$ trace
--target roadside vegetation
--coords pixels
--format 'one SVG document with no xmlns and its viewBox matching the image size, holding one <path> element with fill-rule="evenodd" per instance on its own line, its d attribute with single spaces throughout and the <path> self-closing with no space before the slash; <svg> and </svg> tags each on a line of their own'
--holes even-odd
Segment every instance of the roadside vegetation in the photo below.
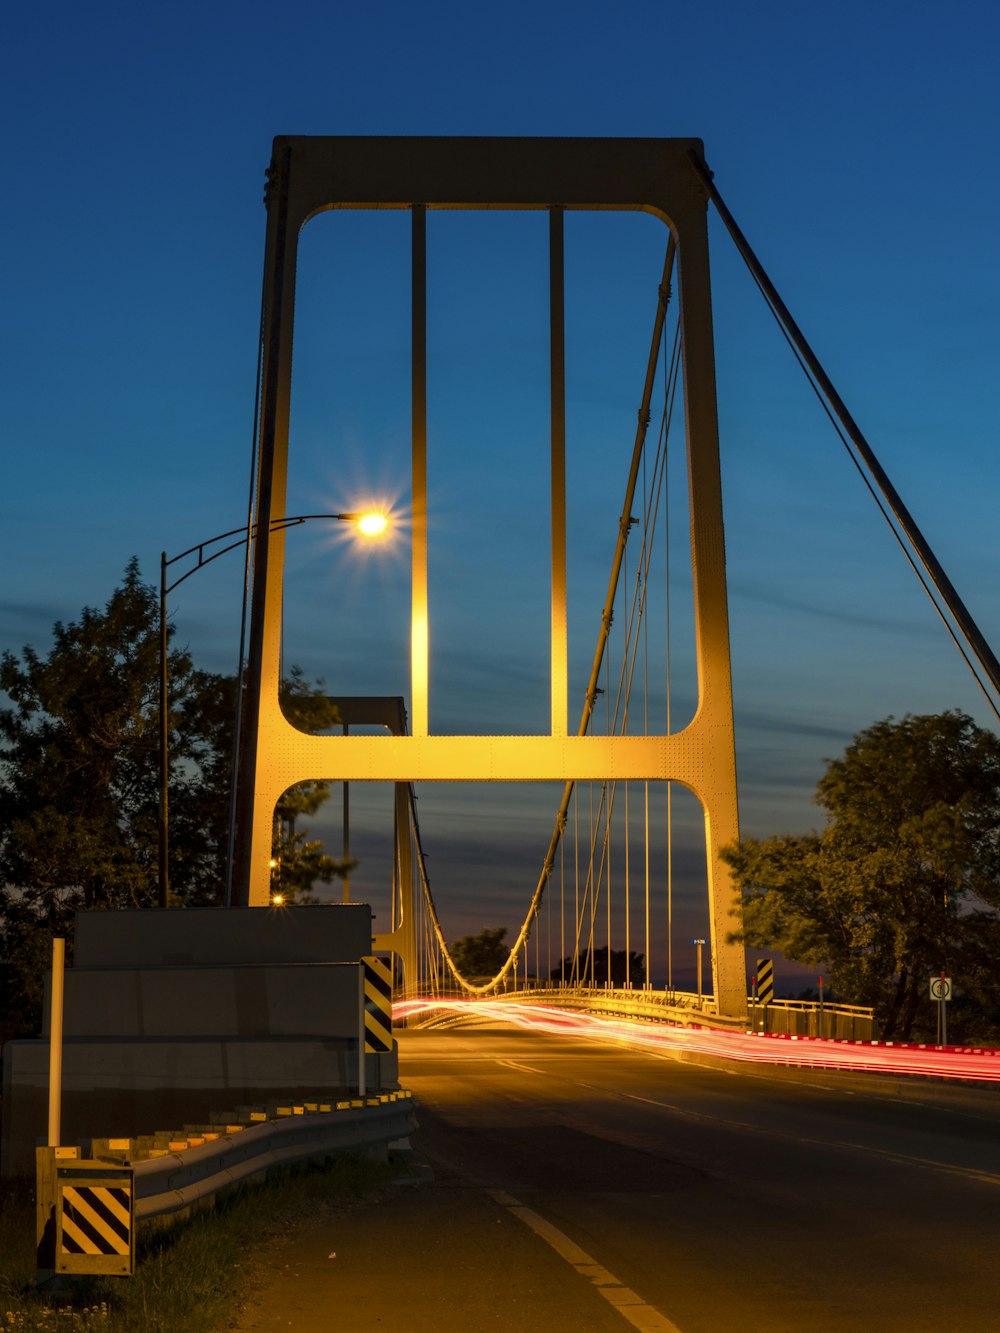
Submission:
<svg viewBox="0 0 1000 1333">
<path fill-rule="evenodd" d="M 363 1157 L 341 1157 L 324 1167 L 283 1174 L 263 1184 L 237 1189 L 219 1199 L 214 1209 L 199 1212 L 189 1220 L 158 1228 L 146 1223 L 140 1231 L 135 1275 L 130 1278 L 83 1278 L 67 1297 L 48 1296 L 35 1291 L 35 1228 L 33 1187 L 26 1181 L 0 1180 L 0 1333 L 12 1330 L 70 1330 L 75 1333 L 207 1333 L 225 1327 L 252 1292 L 269 1246 L 306 1214 L 344 1211 L 364 1200 L 375 1199 L 388 1184 L 394 1168 Z"/>
<path fill-rule="evenodd" d="M 945 973 L 955 989 L 947 1017 L 950 1043 L 1000 1043 L 1000 739 L 958 711 L 879 721 L 858 734 L 839 759 L 830 760 L 814 797 L 828 817 L 821 832 L 745 840 L 724 852 L 743 894 L 744 942 L 759 949 L 773 949 L 826 975 L 842 1002 L 872 1006 L 883 1039 L 934 1041 L 937 1009 L 929 994 L 930 979 Z"/>
<path fill-rule="evenodd" d="M 52 935 L 65 936 L 71 962 L 75 910 L 151 907 L 158 903 L 159 750 L 159 597 L 132 559 L 104 608 L 84 608 L 75 622 L 55 625 L 47 655 L 29 646 L 0 658 L 0 1039 L 37 1036 L 40 1029 L 43 978 L 49 966 Z M 188 652 L 172 646 L 168 650 L 170 846 L 170 906 L 220 905 L 225 881 L 236 691 L 235 678 L 197 670 Z M 351 865 L 328 855 L 303 824 L 329 796 L 329 782 L 307 782 L 286 791 L 276 809 L 272 851 L 275 885 L 287 903 L 308 901 L 311 888 L 343 874 Z M 330 731 L 340 720 L 321 680 L 311 682 L 293 666 L 282 684 L 281 705 L 288 719 L 304 732 Z"/>
</svg>

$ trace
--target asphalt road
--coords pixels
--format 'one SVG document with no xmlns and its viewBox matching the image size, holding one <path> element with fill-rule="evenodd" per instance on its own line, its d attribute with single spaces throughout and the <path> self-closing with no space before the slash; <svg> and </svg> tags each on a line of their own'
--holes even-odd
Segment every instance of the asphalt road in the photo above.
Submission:
<svg viewBox="0 0 1000 1333">
<path fill-rule="evenodd" d="M 707 1068 L 610 1046 L 499 1029 L 402 1032 L 401 1079 L 419 1098 L 420 1130 L 413 1143 L 432 1168 L 434 1179 L 343 1217 L 305 1219 L 299 1233 L 273 1256 L 239 1328 L 431 1333 L 501 1329 L 623 1333 L 630 1328 L 666 1333 L 840 1333 L 844 1330 L 973 1333 L 1000 1328 L 1000 1090 L 802 1073 L 786 1079 L 761 1070 Z"/>
</svg>

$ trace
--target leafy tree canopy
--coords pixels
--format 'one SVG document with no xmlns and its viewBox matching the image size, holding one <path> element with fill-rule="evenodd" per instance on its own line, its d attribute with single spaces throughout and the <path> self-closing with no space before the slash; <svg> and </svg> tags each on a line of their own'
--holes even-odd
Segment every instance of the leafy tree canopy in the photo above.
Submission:
<svg viewBox="0 0 1000 1333">
<path fill-rule="evenodd" d="M 873 1006 L 884 1037 L 906 1040 L 914 1034 L 933 1035 L 928 979 L 944 970 L 962 991 L 967 1040 L 987 1032 L 1000 1016 L 1000 916 L 1000 740 L 958 711 L 882 720 L 859 734 L 839 759 L 829 761 L 814 798 L 829 816 L 822 833 L 745 840 L 723 852 L 743 892 L 744 940 L 753 947 L 779 949 L 787 958 L 827 971 L 844 1001 Z"/>
<path fill-rule="evenodd" d="M 592 950 L 582 949 L 577 958 L 566 957 L 550 973 L 550 978 L 556 980 L 564 978 L 568 982 L 583 985 L 606 986 L 610 980 L 612 987 L 639 986 L 645 985 L 646 975 L 644 956 L 641 952 L 611 949 L 609 966 L 609 949 L 607 945 Z"/>
<path fill-rule="evenodd" d="M 330 782 L 317 780 L 297 784 L 284 793 L 276 806 L 272 840 L 273 884 L 287 902 L 306 903 L 316 901 L 311 892 L 315 883 L 327 883 L 345 874 L 356 865 L 356 861 L 336 859 L 324 852 L 322 841 L 310 839 L 307 829 L 297 827 L 298 818 L 314 815 L 330 795 Z M 323 692 L 323 681 L 309 682 L 299 667 L 293 666 L 283 682 L 279 701 L 286 718 L 300 730 L 315 734 L 328 731 L 341 722 L 338 709 Z"/>
<path fill-rule="evenodd" d="M 451 955 L 456 966 L 464 977 L 492 978 L 500 971 L 508 957 L 509 949 L 505 942 L 506 928 L 499 927 L 484 930 L 475 935 L 462 937 L 450 946 Z"/>
<path fill-rule="evenodd" d="M 78 622 L 54 627 L 52 649 L 46 659 L 27 646 L 20 661 L 8 652 L 0 662 L 0 686 L 14 706 L 0 710 L 0 882 L 56 925 L 65 926 L 68 914 L 77 907 L 140 906 L 150 902 L 155 880 L 157 823 L 158 604 L 155 592 L 142 582 L 134 559 L 103 611 L 85 608 Z M 187 653 L 171 651 L 168 670 L 179 699 L 192 687 L 193 668 Z M 188 757 L 178 745 L 175 764 Z"/>
<path fill-rule="evenodd" d="M 157 590 L 143 581 L 135 558 L 103 609 L 85 608 L 76 622 L 54 626 L 52 647 L 45 658 L 30 647 L 0 658 L 0 687 L 10 704 L 0 711 L 0 1001 L 16 1009 L 37 1007 L 30 978 L 53 933 L 71 934 L 72 913 L 79 908 L 152 906 L 156 903 L 159 793 L 159 600 Z M 180 905 L 221 902 L 227 846 L 235 689 L 235 678 L 196 670 L 187 651 L 169 648 L 170 870 L 172 901 Z M 307 783 L 286 793 L 277 812 L 275 842 L 290 895 L 344 871 L 295 821 L 316 812 L 330 791 L 327 783 Z M 304 730 L 321 732 L 339 720 L 319 681 L 310 682 L 294 667 L 282 690 L 282 706 L 290 720 Z"/>
</svg>

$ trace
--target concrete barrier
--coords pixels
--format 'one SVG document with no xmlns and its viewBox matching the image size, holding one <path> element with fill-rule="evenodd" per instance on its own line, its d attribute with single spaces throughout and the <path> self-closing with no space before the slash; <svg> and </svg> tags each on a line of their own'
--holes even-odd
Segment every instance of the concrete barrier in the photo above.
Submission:
<svg viewBox="0 0 1000 1333">
<path fill-rule="evenodd" d="M 187 909 L 77 913 L 73 967 L 65 973 L 65 1014 L 62 1071 L 62 1144 L 95 1136 L 132 1137 L 169 1125 L 206 1121 L 221 1107 L 318 1096 L 335 1102 L 358 1088 L 360 1039 L 359 960 L 371 952 L 371 908 L 362 904 L 294 908 Z M 39 1040 L 9 1042 L 4 1049 L 3 1114 L 0 1169 L 3 1175 L 32 1175 L 35 1147 L 47 1141 L 48 1021 Z M 366 1088 L 393 1089 L 399 1084 L 395 1049 L 363 1056 Z"/>
</svg>

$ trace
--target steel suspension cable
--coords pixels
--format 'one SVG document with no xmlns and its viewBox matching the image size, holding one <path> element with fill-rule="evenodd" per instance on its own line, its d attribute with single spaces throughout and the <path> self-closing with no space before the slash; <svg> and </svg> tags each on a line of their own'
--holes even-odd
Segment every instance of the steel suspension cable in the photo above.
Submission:
<svg viewBox="0 0 1000 1333">
<path fill-rule="evenodd" d="M 664 506 L 667 517 L 665 524 L 664 571 L 665 593 L 666 708 L 666 730 L 668 737 L 672 732 L 672 696 L 671 607 L 670 584 L 671 569 L 670 552 L 670 523 L 669 519 L 671 496 L 669 472 L 669 459 L 665 456 L 664 467 L 665 490 Z M 673 991 L 672 957 L 673 870 L 672 843 L 672 783 L 668 780 L 666 784 L 667 818 L 667 989 Z M 665 373 L 664 380 L 665 398 L 667 390 Z M 664 444 L 665 455 L 667 451 L 667 440 Z M 666 359 L 666 348 L 664 344 L 663 353 Z"/>
<path fill-rule="evenodd" d="M 864 476 L 861 460 L 889 506 L 909 544 L 996 693 L 1000 696 L 1000 663 L 877 458 L 768 276 L 714 185 L 713 174 L 700 156 L 692 150 L 690 160 L 773 314 L 796 353 L 799 363 L 808 373 L 815 392 L 827 405 L 827 416 L 840 422 L 838 433 L 859 472 Z M 957 637 L 897 530 L 876 498 L 879 508 L 927 594 L 996 716 L 1000 719 L 1000 709 L 959 643 Z M 869 491 L 874 496 L 874 491 L 866 478 Z M 850 449 L 848 438 L 860 460 Z"/>
<path fill-rule="evenodd" d="M 650 963 L 650 905 L 649 820 L 649 782 L 647 778 L 644 782 L 644 817 L 643 821 L 644 839 L 644 963 L 648 982 Z M 643 736 L 649 736 L 649 674 L 648 651 L 648 617 L 643 621 Z M 646 461 L 644 453 L 643 466 L 643 482 L 644 532 L 648 527 L 649 498 L 646 478 Z"/>
<path fill-rule="evenodd" d="M 629 485 L 619 524 L 619 548 L 616 552 L 616 563 L 609 586 L 608 596 L 601 619 L 601 631 L 587 692 L 587 700 L 579 734 L 585 734 L 592 719 L 596 697 L 601 691 L 596 684 L 613 617 L 613 605 L 616 600 L 620 569 L 624 559 L 624 544 L 632 527 L 632 506 L 639 469 L 640 458 L 645 458 L 645 436 L 649 423 L 649 404 L 652 398 L 652 388 L 656 373 L 656 364 L 660 354 L 660 345 L 663 341 L 663 323 L 669 297 L 669 276 L 671 272 L 673 256 L 669 246 L 664 266 L 664 279 L 660 286 L 660 304 L 657 308 L 657 320 L 644 389 L 643 404 L 639 411 L 640 431 L 636 441 L 636 453 L 633 453 L 632 470 L 629 474 Z M 587 897 L 595 891 L 592 873 L 588 873 L 584 905 L 576 909 L 576 950 L 580 948 L 584 914 L 587 909 Z M 671 401 L 679 379 L 680 357 L 679 325 L 671 359 L 674 370 L 670 380 L 674 388 L 665 393 L 665 399 Z M 596 834 L 592 833 L 589 839 L 591 863 L 596 849 Z M 564 795 L 564 802 L 568 802 L 573 786 L 572 782 L 568 782 Z M 666 425 L 661 420 L 660 435 L 662 441 L 669 428 L 669 419 Z M 553 852 L 559 831 L 559 820 L 556 820 L 556 830 L 549 853 Z M 588 953 L 592 963 L 593 937 L 591 932 L 588 938 Z M 660 454 L 660 444 L 657 442 L 657 461 Z M 650 555 L 645 564 L 648 573 Z M 664 344 L 664 360 L 667 352 Z M 607 671 L 607 660 L 603 665 Z M 541 880 L 540 887 L 545 888 Z"/>
<path fill-rule="evenodd" d="M 626 734 L 628 726 L 628 712 L 641 638 L 636 626 L 645 627 L 646 592 L 665 474 L 666 451 L 679 374 L 681 337 L 678 325 L 665 392 L 665 398 L 654 466 L 654 484 L 655 504 L 648 504 L 644 493 L 644 518 L 639 559 L 625 626 L 623 651 L 612 722 L 609 697 L 609 734 Z M 629 786 L 625 784 L 625 817 L 626 831 L 625 856 L 626 878 L 626 982 L 630 974 L 629 857 Z M 609 846 L 607 900 L 609 967 L 610 963 L 611 907 L 610 894 L 610 850 Z M 616 784 L 612 784 L 612 792 L 607 804 L 606 818 L 610 820 L 614 805 Z M 627 567 L 623 556 L 623 580 L 628 589 Z M 648 913 L 648 881 L 647 877 L 647 917 Z"/>
<path fill-rule="evenodd" d="M 238 662 L 230 787 L 230 804 L 227 837 L 226 872 L 224 890 L 224 906 L 228 908 L 232 903 L 236 831 L 236 798 L 243 711 L 243 679 L 245 664 L 248 621 L 248 606 L 252 576 L 252 550 L 254 539 L 253 520 L 258 471 L 258 436 L 262 391 L 265 313 L 267 283 L 266 270 L 262 281 L 251 449 L 251 459 L 246 528 L 247 540 L 245 551 Z"/>
<path fill-rule="evenodd" d="M 850 442 L 810 372 L 809 368 L 772 305 L 765 290 L 752 274 L 759 290 L 812 391 L 845 449 L 848 457 L 883 518 L 893 538 L 958 652 L 994 714 L 1000 721 L 1000 712 L 956 631 L 955 627 L 945 614 L 928 581 L 928 577 L 920 566 L 872 481 L 865 471 Z"/>
<path fill-rule="evenodd" d="M 630 518 L 650 416 L 650 406 L 659 357 L 662 332 L 671 292 L 670 286 L 677 245 L 671 234 L 668 242 L 657 300 L 653 331 L 629 474 L 619 521 L 619 529 L 594 657 L 577 734 L 582 737 L 590 729 L 598 688 L 597 683 L 604 660 L 625 546 L 631 525 Z M 565 784 L 553 832 L 526 916 L 505 962 L 495 977 L 485 983 L 474 985 L 461 975 L 446 944 L 427 877 L 418 826 L 415 822 L 421 881 L 437 940 L 448 968 L 464 990 L 472 994 L 490 994 L 508 977 L 537 917 L 548 880 L 553 870 L 556 852 L 575 783 L 571 780 Z M 414 796 L 410 783 L 411 815 L 415 821 Z"/>
</svg>

